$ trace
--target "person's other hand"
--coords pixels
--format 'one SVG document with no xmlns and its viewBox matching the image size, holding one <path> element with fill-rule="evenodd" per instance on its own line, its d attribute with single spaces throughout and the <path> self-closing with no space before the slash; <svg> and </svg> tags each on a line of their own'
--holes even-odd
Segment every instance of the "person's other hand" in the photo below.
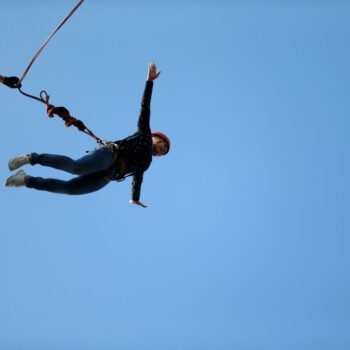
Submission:
<svg viewBox="0 0 350 350">
<path fill-rule="evenodd" d="M 144 208 L 146 208 L 148 207 L 139 201 L 133 200 L 128 201 L 132 204 L 134 204 L 140 206 Z"/>
</svg>

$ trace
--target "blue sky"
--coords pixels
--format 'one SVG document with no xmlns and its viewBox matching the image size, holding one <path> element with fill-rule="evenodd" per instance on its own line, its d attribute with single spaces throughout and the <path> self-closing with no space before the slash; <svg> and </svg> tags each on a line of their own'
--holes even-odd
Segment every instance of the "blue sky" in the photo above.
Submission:
<svg viewBox="0 0 350 350">
<path fill-rule="evenodd" d="M 0 281 L 0 349 L 14 350 L 165 349 L 172 350 L 249 349 L 346 349 L 350 347 L 349 220 L 349 100 L 349 3 L 345 1 L 96 1 L 86 0 L 78 11 L 53 39 L 34 64 L 23 84 L 25 90 L 38 94 L 43 88 L 49 92 L 52 104 L 65 106 L 98 135 L 108 140 L 120 139 L 134 132 L 149 61 L 155 61 L 162 72 L 154 87 L 152 102 L 152 128 L 167 133 L 173 142 L 169 156 L 155 160 L 145 176 L 141 198 L 150 207 L 145 209 L 130 205 L 130 180 L 111 184 L 100 191 L 86 196 L 71 197 L 25 189 L 1 188 Z M 23 97 L 15 91 L 0 85 L 2 123 L 1 134 L 0 172 L 3 182 L 10 174 L 6 164 L 10 157 L 32 151 L 63 154 L 76 158 L 95 147 L 94 140 L 72 129 L 66 129 L 60 119 L 47 119 L 44 106 Z M 2 1 L 0 29 L 2 33 L 0 75 L 20 75 L 37 49 L 77 1 Z M 37 166 L 24 169 L 31 175 L 67 179 L 72 175 Z"/>
</svg>

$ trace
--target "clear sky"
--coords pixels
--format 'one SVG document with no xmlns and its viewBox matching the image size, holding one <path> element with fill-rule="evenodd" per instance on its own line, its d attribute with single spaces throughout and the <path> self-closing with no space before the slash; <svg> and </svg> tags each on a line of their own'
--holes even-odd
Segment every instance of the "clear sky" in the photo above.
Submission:
<svg viewBox="0 0 350 350">
<path fill-rule="evenodd" d="M 100 191 L 89 195 L 73 197 L 25 189 L 1 188 L 0 279 L 0 349 L 13 350 L 213 350 L 305 350 L 342 350 L 350 348 L 349 262 L 350 202 L 349 178 L 350 124 L 349 71 L 350 3 L 344 0 L 276 1 L 233 0 L 199 1 L 87 1 L 53 39 L 34 64 L 23 84 L 25 90 L 37 94 L 43 89 L 49 92 L 52 104 L 65 106 L 98 135 L 108 140 L 122 139 L 135 131 L 148 63 L 154 60 L 162 73 L 155 83 L 152 101 L 152 128 L 167 133 L 173 142 L 169 156 L 155 160 L 145 177 L 140 199 L 150 206 L 146 209 L 130 205 L 130 178 L 122 183 L 112 183 Z M 61 120 L 47 118 L 44 106 L 23 97 L 16 91 L 0 86 L 1 116 L 1 182 L 11 175 L 6 163 L 10 157 L 29 152 L 58 153 L 77 158 L 95 147 L 94 141 L 78 131 L 65 128 Z M 20 75 L 39 46 L 77 1 L 39 1 L 1 0 L 0 75 Z M 32 176 L 71 178 L 69 174 L 38 166 L 24 168 Z"/>
</svg>

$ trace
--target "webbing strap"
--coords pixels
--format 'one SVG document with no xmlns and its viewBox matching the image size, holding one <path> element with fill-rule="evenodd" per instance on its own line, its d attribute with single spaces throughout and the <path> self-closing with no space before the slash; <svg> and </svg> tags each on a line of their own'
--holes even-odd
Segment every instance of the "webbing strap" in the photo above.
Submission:
<svg viewBox="0 0 350 350">
<path fill-rule="evenodd" d="M 98 137 L 89 129 L 85 125 L 82 121 L 71 116 L 69 112 L 66 108 L 62 107 L 56 107 L 50 104 L 49 103 L 49 96 L 45 91 L 41 91 L 40 97 L 35 96 L 24 92 L 21 88 L 21 84 L 24 79 L 35 61 L 40 54 L 51 39 L 80 6 L 85 0 L 80 0 L 78 4 L 71 10 L 56 28 L 40 47 L 32 59 L 29 63 L 21 77 L 17 85 L 19 92 L 25 96 L 36 100 L 43 103 L 47 106 L 47 112 L 49 117 L 53 117 L 55 113 L 65 121 L 65 125 L 68 127 L 72 125 L 76 127 L 81 131 L 94 138 L 98 143 L 103 144 L 107 143 L 107 142 Z"/>
<path fill-rule="evenodd" d="M 70 12 L 61 22 L 48 38 L 45 41 L 38 50 L 26 68 L 19 81 L 18 85 L 20 85 L 22 81 L 23 81 L 31 67 L 34 62 L 40 54 L 51 39 L 56 33 L 65 23 L 73 14 L 80 6 L 84 1 L 85 0 L 80 0 L 79 2 Z"/>
</svg>

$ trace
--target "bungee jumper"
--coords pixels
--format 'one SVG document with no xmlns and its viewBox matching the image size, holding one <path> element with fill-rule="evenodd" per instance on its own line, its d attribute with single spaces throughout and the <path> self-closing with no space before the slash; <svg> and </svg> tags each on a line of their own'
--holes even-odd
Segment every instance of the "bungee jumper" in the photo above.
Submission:
<svg viewBox="0 0 350 350">
<path fill-rule="evenodd" d="M 49 103 L 49 95 L 43 90 L 38 97 L 27 93 L 22 90 L 22 82 L 34 62 L 54 35 L 85 0 L 81 0 L 62 21 L 54 31 L 41 46 L 28 65 L 21 78 L 14 76 L 9 77 L 0 75 L 0 82 L 11 88 L 16 88 L 22 95 L 46 104 L 47 113 L 50 118 L 56 115 L 63 119 L 67 127 L 73 125 L 79 130 L 91 136 L 98 143 L 98 147 L 88 154 L 77 160 L 62 155 L 30 153 L 10 159 L 8 165 L 11 172 L 28 164 L 33 166 L 37 164 L 68 172 L 77 176 L 67 181 L 56 179 L 33 177 L 20 170 L 6 180 L 5 187 L 24 187 L 56 193 L 75 195 L 87 194 L 99 190 L 112 181 L 122 181 L 129 176 L 133 176 L 131 203 L 143 207 L 148 207 L 139 201 L 144 174 L 151 164 L 153 156 L 165 156 L 170 150 L 170 139 L 161 132 L 152 132 L 150 126 L 150 106 L 154 80 L 156 80 L 160 74 L 153 62 L 149 64 L 146 83 L 142 99 L 140 112 L 136 132 L 130 136 L 114 142 L 105 141 L 97 136 L 80 120 L 71 116 L 69 111 L 64 107 L 56 107 Z"/>
<path fill-rule="evenodd" d="M 141 109 L 137 125 L 137 131 L 132 135 L 121 140 L 102 144 L 90 153 L 77 160 L 61 155 L 31 153 L 9 159 L 8 167 L 12 171 L 28 164 L 33 166 L 37 164 L 61 170 L 79 176 L 67 181 L 55 179 L 28 176 L 22 169 L 6 180 L 5 186 L 12 187 L 23 187 L 63 194 L 78 195 L 90 193 L 101 189 L 113 180 L 121 181 L 130 176 L 133 176 L 132 189 L 132 197 L 129 203 L 147 207 L 139 201 L 144 172 L 148 169 L 152 161 L 153 156 L 165 156 L 170 150 L 170 140 L 166 135 L 160 132 L 152 132 L 150 126 L 150 106 L 154 80 L 158 78 L 161 71 L 157 71 L 155 63 L 149 63 L 147 78 L 141 104 Z"/>
</svg>

